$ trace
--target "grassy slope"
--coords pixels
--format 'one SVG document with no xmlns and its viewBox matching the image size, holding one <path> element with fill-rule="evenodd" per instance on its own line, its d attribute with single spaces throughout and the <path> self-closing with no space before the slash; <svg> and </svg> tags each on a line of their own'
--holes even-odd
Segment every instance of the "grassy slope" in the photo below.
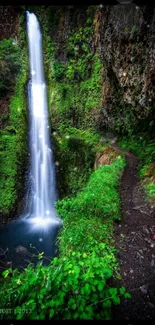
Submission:
<svg viewBox="0 0 155 325">
<path fill-rule="evenodd" d="M 17 271 L 8 270 L 4 272 L 6 279 L 1 288 L 6 295 L 0 295 L 0 304 L 2 309 L 9 302 L 14 314 L 11 313 L 6 316 L 26 319 L 108 319 L 112 318 L 111 311 L 112 304 L 120 304 L 120 295 L 130 296 L 125 292 L 125 288 L 114 288 L 110 286 L 109 280 L 115 277 L 119 278 L 118 265 L 115 255 L 116 251 L 112 237 L 114 224 L 113 223 L 114 219 L 119 219 L 119 201 L 118 190 L 120 175 L 125 163 L 122 157 L 118 156 L 111 165 L 106 165 L 93 172 L 87 184 L 82 191 L 78 193 L 76 197 L 69 199 L 64 199 L 57 202 L 57 208 L 59 215 L 63 217 L 64 224 L 59 237 L 59 244 L 60 256 L 52 261 L 49 266 L 44 267 L 40 264 L 34 269 L 31 265 L 21 273 Z M 1 313 L 1 319 L 5 319 L 6 315 Z M 42 258 L 43 254 L 39 254 L 38 258 Z M 28 312 L 22 313 L 22 309 Z"/>
</svg>

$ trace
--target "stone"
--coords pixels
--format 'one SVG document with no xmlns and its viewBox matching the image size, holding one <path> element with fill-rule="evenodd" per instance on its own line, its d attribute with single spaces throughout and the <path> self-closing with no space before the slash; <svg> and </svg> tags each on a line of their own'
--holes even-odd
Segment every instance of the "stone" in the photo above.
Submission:
<svg viewBox="0 0 155 325">
<path fill-rule="evenodd" d="M 147 294 L 148 292 L 148 285 L 149 284 L 140 286 L 140 289 L 143 294 Z"/>
<path fill-rule="evenodd" d="M 24 247 L 20 245 L 15 248 L 16 253 L 21 254 L 27 254 L 28 252 L 27 248 Z"/>
</svg>

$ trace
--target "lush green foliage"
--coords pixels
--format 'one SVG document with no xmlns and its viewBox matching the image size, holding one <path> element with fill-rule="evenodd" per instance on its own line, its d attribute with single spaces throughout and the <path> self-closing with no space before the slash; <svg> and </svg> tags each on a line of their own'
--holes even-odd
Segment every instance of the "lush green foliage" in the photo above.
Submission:
<svg viewBox="0 0 155 325">
<path fill-rule="evenodd" d="M 91 129 L 86 130 L 82 130 L 71 127 L 69 128 L 65 128 L 65 125 L 60 125 L 57 132 L 53 132 L 52 136 L 54 141 L 54 153 L 55 161 L 58 162 L 58 166 L 56 167 L 57 173 L 57 182 L 60 194 L 61 197 L 66 196 L 75 195 L 86 183 L 92 171 L 93 166 L 95 158 L 95 153 L 98 148 L 99 135 Z"/>
<path fill-rule="evenodd" d="M 14 40 L 15 39 L 12 38 L 8 39 L 4 39 L 0 41 L 0 95 L 2 96 L 6 96 L 9 91 L 10 94 L 10 91 L 14 89 L 13 88 L 15 84 L 15 79 L 19 70 L 19 49 L 18 44 L 14 44 Z"/>
<path fill-rule="evenodd" d="M 73 29 L 66 40 L 67 56 L 66 63 L 57 57 L 57 45 L 48 34 L 49 30 L 46 22 L 43 27 L 45 55 L 45 72 L 48 79 L 48 91 L 51 123 L 55 128 L 55 134 L 53 134 L 55 154 L 55 160 L 58 164 L 60 178 L 65 190 L 65 195 L 78 195 L 73 198 L 67 198 L 57 202 L 57 209 L 64 222 L 59 238 L 59 245 L 60 257 L 56 258 L 45 267 L 40 263 L 35 269 L 30 265 L 21 273 L 17 271 L 7 270 L 4 273 L 5 280 L 0 290 L 0 301 L 1 309 L 11 308 L 10 314 L 0 314 L 1 319 L 111 319 L 111 305 L 120 303 L 120 296 L 130 297 L 124 287 L 120 288 L 111 287 L 111 280 L 115 277 L 120 278 L 118 271 L 118 265 L 115 255 L 116 251 L 113 245 L 113 220 L 119 219 L 119 203 L 118 188 L 120 175 L 125 163 L 121 156 L 117 157 L 113 164 L 102 167 L 91 175 L 96 152 L 98 148 L 99 136 L 91 127 L 96 127 L 100 109 L 102 67 L 98 53 L 91 50 L 93 36 L 92 17 L 88 17 L 84 26 Z M 14 190 L 17 183 L 16 176 L 18 171 L 17 164 L 21 164 L 24 156 L 20 156 L 27 145 L 22 140 L 26 135 L 25 123 L 26 119 L 24 97 L 24 88 L 26 77 L 26 71 L 24 65 L 17 83 L 16 92 L 11 101 L 10 108 L 10 127 L 4 130 L 3 136 L 3 149 L 2 154 L 7 167 L 2 181 L 4 196 L 3 211 L 7 212 L 16 196 Z M 44 12 L 37 8 L 39 19 L 43 19 Z M 25 43 L 25 36 L 21 28 L 23 46 Z M 7 177 L 9 181 L 5 190 L 4 181 Z M 39 253 L 38 258 L 43 259 L 43 253 Z M 6 189 L 7 189 L 11 196 L 7 197 Z M 89 182 L 85 185 L 89 177 Z M 52 19 L 56 22 L 56 18 Z"/>
<path fill-rule="evenodd" d="M 141 134 L 138 136 L 133 136 L 130 138 L 126 137 L 122 137 L 121 142 L 121 148 L 124 149 L 129 148 L 127 149 L 132 151 L 139 156 L 139 157 L 143 162 L 150 163 L 155 159 L 155 142 L 154 140 L 150 141 L 149 140 L 147 136 L 147 134 Z"/>
<path fill-rule="evenodd" d="M 112 251 L 108 256 L 103 242 L 98 245 L 94 247 L 92 251 L 89 255 L 85 253 L 70 251 L 68 255 L 59 259 L 55 258 L 49 267 L 43 267 L 40 263 L 35 269 L 30 266 L 22 273 L 10 270 L 11 278 L 2 286 L 5 294 L 0 296 L 1 309 L 8 307 L 9 313 L 0 314 L 0 319 L 61 319 L 65 320 L 70 319 L 111 319 L 111 304 L 120 304 L 120 296 L 124 295 L 127 299 L 130 295 L 126 291 L 123 286 L 119 289 L 107 286 L 107 281 L 112 277 L 113 273 L 110 263 L 114 258 Z M 5 271 L 4 274 L 7 278 L 9 271 Z"/>
<path fill-rule="evenodd" d="M 69 36 L 68 43 L 68 52 L 69 60 L 66 73 L 66 77 L 70 80 L 76 79 L 77 80 L 84 80 L 88 79 L 91 73 L 91 69 L 93 57 L 93 53 L 91 50 L 91 41 L 93 34 L 93 26 L 89 26 L 85 27 L 81 27 L 76 30 Z"/>
<path fill-rule="evenodd" d="M 74 81 L 74 77 L 70 80 L 67 75 L 63 79 L 61 73 L 67 73 L 67 67 L 62 68 L 62 64 L 57 64 L 53 61 L 54 62 L 50 72 L 49 73 L 49 106 L 51 117 L 51 119 L 55 121 L 57 127 L 60 123 L 64 123 L 69 126 L 91 127 L 95 125 L 96 118 L 93 117 L 93 112 L 97 117 L 99 113 L 99 109 L 101 94 L 101 64 L 98 56 L 97 55 L 93 57 L 92 62 L 91 74 L 88 79 L 82 80 Z M 72 62 L 72 70 L 75 70 L 74 62 Z M 57 76 L 59 71 L 59 81 L 57 81 L 58 75 L 55 80 L 56 73 Z M 83 70 L 84 76 L 85 74 L 85 70 Z"/>
<path fill-rule="evenodd" d="M 124 162 L 119 155 L 116 160 L 113 164 L 104 166 L 95 171 L 91 176 L 85 188 L 80 192 L 76 198 L 69 199 L 65 199 L 59 202 L 58 206 L 60 215 L 63 216 L 69 216 L 74 210 L 74 219 L 75 215 L 83 217 L 87 212 L 87 217 L 99 217 L 103 216 L 104 217 L 111 216 L 115 219 L 119 219 L 119 197 L 117 189 L 118 188 L 119 180 L 120 168 L 124 167 Z"/>
<path fill-rule="evenodd" d="M 16 135 L 11 135 L 7 134 L 9 135 L 3 135 L 1 141 L 1 152 L 0 156 L 1 162 L 1 169 L 0 167 L 1 172 L 0 191 L 0 206 L 2 210 L 2 211 L 7 212 L 15 202 L 16 198 L 15 186 L 16 166 Z"/>
<path fill-rule="evenodd" d="M 10 126 L 7 126 L 1 133 L 1 152 L 0 156 L 1 160 L 1 165 L 0 196 L 0 206 L 2 212 L 7 213 L 13 209 L 17 196 L 17 190 L 21 189 L 22 183 L 23 185 L 22 178 L 23 163 L 25 159 L 26 147 L 26 117 L 24 97 L 24 88 L 26 80 L 26 74 L 24 68 L 20 73 L 18 77 L 19 78 L 17 84 L 15 94 L 12 98 L 10 104 Z"/>
<path fill-rule="evenodd" d="M 97 125 L 99 112 L 101 85 L 101 65 L 98 53 L 90 53 L 90 49 L 92 41 L 93 28 L 89 26 L 90 22 L 88 21 L 85 27 L 74 28 L 66 40 L 67 58 L 67 62 L 61 61 L 57 56 L 57 44 L 48 34 L 50 33 L 49 26 L 46 21 L 43 29 L 44 35 L 45 65 L 45 69 L 48 82 L 48 88 L 49 108 L 51 124 L 54 128 L 57 134 L 54 138 L 54 151 L 55 159 L 60 164 L 57 168 L 57 179 L 59 191 L 61 196 L 68 195 L 74 195 L 81 189 L 88 179 L 92 169 L 95 157 L 95 145 L 100 137 L 94 132 L 88 130 Z"/>
<path fill-rule="evenodd" d="M 51 122 L 56 128 L 63 124 L 67 127 L 73 126 L 83 128 L 91 127 L 97 125 L 98 116 L 100 111 L 102 67 L 100 60 L 99 55 L 96 51 L 91 51 L 93 38 L 94 28 L 93 24 L 90 24 L 90 17 L 88 12 L 88 18 L 83 26 L 79 26 L 75 24 L 74 28 L 70 31 L 65 41 L 64 55 L 66 56 L 67 60 L 60 59 L 58 52 L 59 45 L 55 36 L 57 33 L 57 29 L 59 26 L 58 11 L 63 16 L 64 12 L 59 9 L 55 12 L 53 8 L 47 9 L 47 18 L 43 25 L 45 69 L 48 84 L 49 107 Z M 94 16 L 94 10 L 92 10 L 91 16 Z M 51 14 L 52 16 L 52 23 L 51 20 Z"/>
<path fill-rule="evenodd" d="M 149 199 L 153 199 L 154 201 L 155 197 L 155 183 L 146 183 L 144 186 L 145 189 L 147 193 Z"/>
<path fill-rule="evenodd" d="M 98 6 L 84 6 L 78 9 L 76 6 L 53 6 L 45 7 L 31 6 L 28 10 L 34 11 L 38 16 L 43 28 L 43 36 L 46 79 L 48 79 L 49 89 L 49 102 L 51 121 L 53 121 L 56 127 L 64 121 L 69 126 L 83 127 L 92 126 L 108 128 L 119 134 L 126 134 L 131 135 L 142 130 L 154 134 L 154 113 L 152 97 L 153 89 L 153 76 L 151 72 L 150 76 L 149 87 L 150 91 L 146 97 L 147 104 L 141 106 L 140 101 L 139 94 L 142 90 L 140 81 L 145 69 L 145 64 L 144 57 L 139 56 L 139 48 L 143 49 L 145 41 L 139 41 L 138 31 L 134 25 L 124 30 L 124 37 L 122 34 L 122 53 L 123 66 L 125 67 L 124 59 L 128 61 L 131 72 L 132 85 L 123 77 L 117 78 L 118 72 L 117 70 L 120 64 L 120 55 L 117 55 L 117 43 L 115 53 L 115 39 L 109 39 L 109 43 L 113 44 L 114 53 L 109 56 L 109 60 L 107 63 L 104 46 L 102 46 L 102 36 L 104 44 L 104 36 L 100 27 L 102 12 Z M 128 99 L 128 91 L 131 92 L 131 100 Z M 126 49 L 130 46 L 130 52 Z M 106 73 L 102 73 L 104 67 Z M 129 62 L 131 55 L 132 63 Z M 114 63 L 112 58 L 114 54 Z M 105 67 L 102 66 L 105 61 Z"/>
<path fill-rule="evenodd" d="M 67 128 L 63 125 L 62 124 L 58 127 L 58 131 L 62 134 L 63 133 L 65 137 L 74 139 L 78 139 L 83 141 L 87 144 L 94 145 L 98 143 L 100 139 L 100 134 L 95 131 L 96 130 L 90 129 L 88 128 L 84 130 L 75 128 L 73 127 Z"/>
<path fill-rule="evenodd" d="M 7 307 L 12 309 L 9 314 L 1 314 L 1 319 L 9 318 L 26 319 L 111 319 L 111 306 L 114 304 L 120 304 L 120 296 L 130 297 L 124 287 L 119 288 L 111 287 L 109 280 L 113 277 L 119 278 L 118 267 L 112 238 L 113 228 L 112 219 L 116 217 L 114 206 L 102 209 L 100 200 L 98 206 L 100 213 L 95 214 L 93 209 L 87 210 L 89 204 L 85 204 L 85 211 L 77 207 L 77 201 L 81 202 L 81 207 L 83 204 L 82 200 L 88 202 L 86 195 L 90 198 L 90 206 L 92 206 L 91 199 L 91 192 L 92 186 L 101 187 L 105 194 L 111 199 L 110 189 L 116 195 L 121 170 L 124 165 L 124 161 L 119 156 L 111 166 L 101 167 L 98 171 L 94 172 L 84 190 L 71 200 L 66 199 L 57 203 L 58 212 L 64 217 L 64 224 L 59 237 L 59 246 L 60 254 L 59 258 L 55 258 L 49 265 L 45 267 L 40 264 L 34 269 L 31 265 L 21 273 L 17 271 L 7 270 L 3 273 L 6 279 L 1 288 L 6 296 L 0 294 L 0 302 L 1 308 Z M 41 252 L 37 257 L 40 259 L 44 258 Z M 116 180 L 112 182 L 112 189 L 111 186 L 111 177 Z M 101 190 L 99 194 L 95 193 L 99 198 Z M 105 199 L 103 205 L 109 199 Z M 84 200 L 81 196 L 84 195 Z M 105 192 L 109 189 L 108 193 Z M 117 204 L 119 205 L 118 199 Z"/>
<path fill-rule="evenodd" d="M 146 191 L 146 193 L 149 199 L 153 200 L 155 197 L 155 141 L 153 140 L 149 140 L 146 134 L 142 135 L 138 137 L 136 136 L 131 137 L 133 138 L 122 138 L 121 143 L 122 150 L 123 149 L 127 149 L 133 151 L 138 156 L 140 160 L 139 167 L 139 174 L 142 180 L 142 183 Z"/>
<path fill-rule="evenodd" d="M 25 9 L 35 12 L 41 24 L 43 35 L 43 46 L 45 74 L 48 86 L 48 93 L 50 120 L 53 130 L 57 135 L 52 135 L 54 143 L 54 159 L 56 163 L 57 181 L 60 196 L 75 195 L 86 183 L 93 167 L 97 142 L 99 137 L 94 131 L 94 127 L 97 123 L 99 113 L 101 85 L 102 66 L 100 60 L 99 55 L 95 50 L 91 51 L 94 29 L 93 22 L 94 8 L 88 8 L 86 23 L 81 26 L 77 23 L 69 32 L 65 42 L 65 50 L 66 61 L 60 58 L 58 54 L 60 45 L 59 40 L 56 36 L 58 32 L 59 22 L 65 13 L 65 9 L 52 6 L 48 8 L 40 8 L 38 6 Z M 71 7 L 67 9 L 73 11 Z M 93 133 L 91 129 L 93 126 Z"/>
<path fill-rule="evenodd" d="M 21 191 L 23 183 L 23 177 L 24 167 L 26 164 L 26 156 L 27 140 L 26 136 L 27 132 L 27 116 L 26 111 L 25 90 L 25 86 L 27 79 L 27 57 L 25 52 L 25 48 L 17 50 L 17 45 L 12 45 L 12 39 L 10 40 L 2 40 L 3 48 L 1 44 L 2 50 L 2 54 L 12 59 L 10 62 L 11 66 L 15 67 L 18 59 L 18 66 L 20 67 L 20 71 L 19 71 L 16 79 L 14 75 L 10 76 L 11 80 L 14 79 L 15 86 L 14 89 L 14 95 L 10 98 L 8 120 L 8 125 L 1 132 L 1 150 L 0 157 L 1 161 L 0 168 L 1 173 L 0 182 L 0 207 L 2 213 L 8 213 L 15 209 L 15 205 L 17 197 L 17 193 L 19 194 Z M 8 91 L 8 95 L 10 95 L 9 92 L 10 88 Z"/>
</svg>

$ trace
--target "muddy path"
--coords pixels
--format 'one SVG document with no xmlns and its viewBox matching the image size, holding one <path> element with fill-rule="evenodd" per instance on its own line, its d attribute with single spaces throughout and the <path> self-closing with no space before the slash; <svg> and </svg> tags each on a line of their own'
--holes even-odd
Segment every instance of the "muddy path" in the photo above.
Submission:
<svg viewBox="0 0 155 325">
<path fill-rule="evenodd" d="M 118 258 L 120 266 L 120 272 L 122 276 L 121 282 L 132 295 L 132 299 L 122 299 L 120 305 L 114 308 L 113 319 L 118 320 L 140 320 L 155 319 L 155 216 L 153 210 L 146 201 L 144 192 L 140 186 L 140 182 L 138 176 L 138 159 L 132 154 L 126 152 L 126 158 L 127 162 L 121 181 L 120 191 L 121 205 L 121 222 L 116 225 L 114 237 L 115 237 L 115 245 L 118 251 Z"/>
</svg>

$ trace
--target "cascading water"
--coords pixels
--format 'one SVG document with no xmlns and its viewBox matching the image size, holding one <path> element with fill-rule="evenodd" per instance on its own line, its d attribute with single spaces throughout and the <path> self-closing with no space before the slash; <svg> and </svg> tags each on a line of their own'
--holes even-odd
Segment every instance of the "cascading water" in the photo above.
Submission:
<svg viewBox="0 0 155 325">
<path fill-rule="evenodd" d="M 59 230 L 62 225 L 62 221 L 57 215 L 54 207 L 56 198 L 55 173 L 51 148 L 50 143 L 48 116 L 48 112 L 45 81 L 44 77 L 42 51 L 42 38 L 38 21 L 35 15 L 32 13 L 27 12 L 27 24 L 30 65 L 30 74 L 31 78 L 29 83 L 28 92 L 29 97 L 30 125 L 29 139 L 31 163 L 29 178 L 31 185 L 30 184 L 29 207 L 24 215 L 9 223 L 0 231 L 0 250 L 7 251 L 8 257 L 12 264 L 13 269 L 14 268 L 26 267 L 30 261 L 37 264 L 38 260 L 35 256 L 36 252 L 44 252 L 44 256 L 43 263 L 48 265 L 49 261 L 46 257 L 50 259 L 57 255 L 56 238 Z M 3 260 L 1 268 L 1 258 L 0 261 L 0 273 L 4 268 Z"/>
<path fill-rule="evenodd" d="M 46 87 L 43 68 L 42 45 L 42 37 L 38 20 L 35 14 L 27 12 L 27 20 L 28 40 L 29 48 L 30 70 L 30 74 L 31 78 L 28 89 L 30 116 L 30 132 L 31 178 L 32 182 L 31 187 L 31 205 L 30 216 L 32 221 L 37 224 L 43 225 L 58 220 L 56 217 L 56 212 L 54 206 L 56 198 L 55 173 L 49 135 L 48 109 L 47 104 Z"/>
</svg>

